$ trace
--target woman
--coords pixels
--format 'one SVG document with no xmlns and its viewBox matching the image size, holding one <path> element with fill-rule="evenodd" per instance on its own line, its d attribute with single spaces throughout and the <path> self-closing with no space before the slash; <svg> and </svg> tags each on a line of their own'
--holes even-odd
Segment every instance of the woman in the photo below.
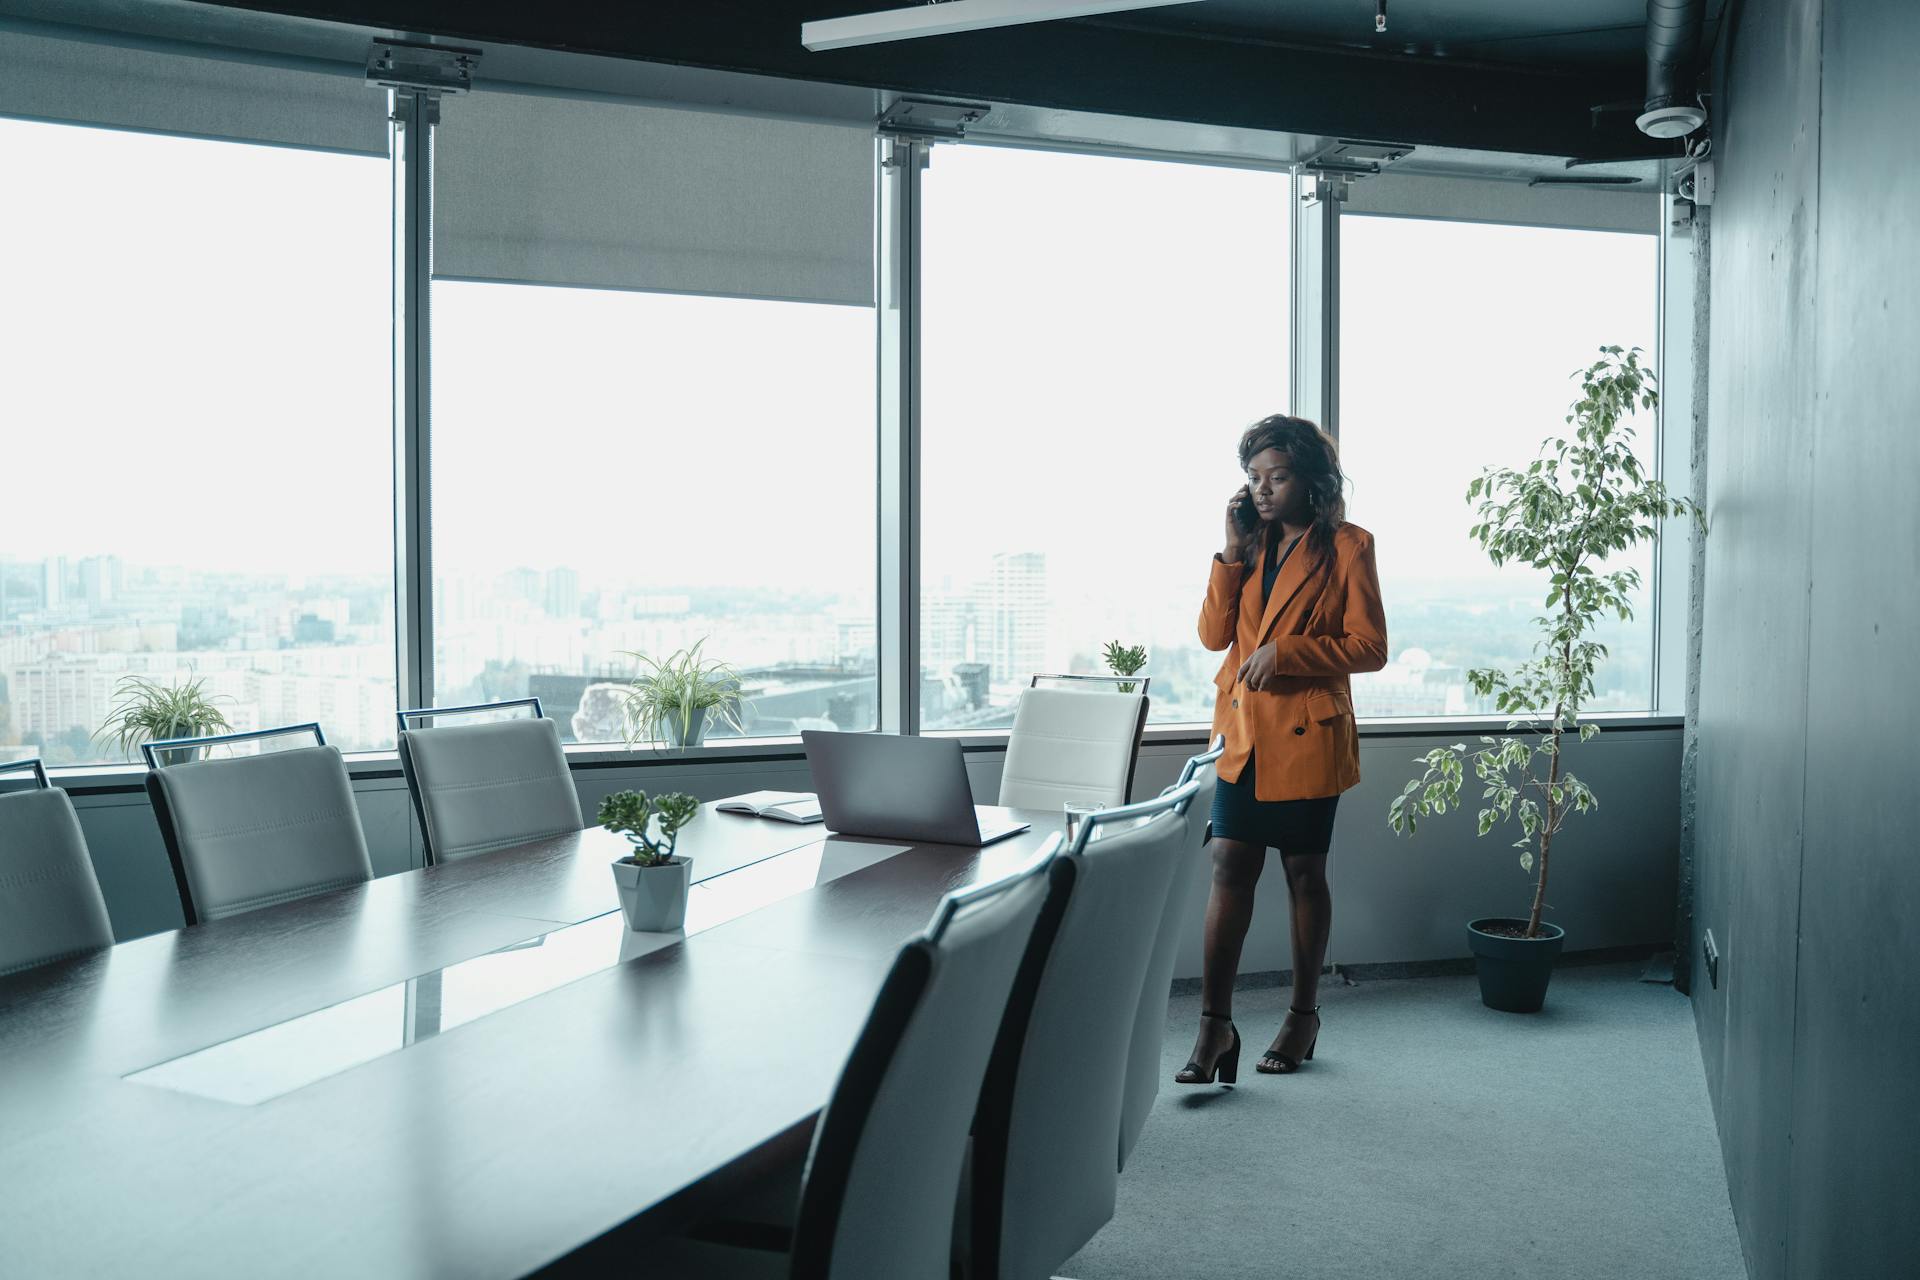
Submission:
<svg viewBox="0 0 1920 1280">
<path fill-rule="evenodd" d="M 1370 533 L 1345 521 L 1344 482 L 1333 440 L 1307 420 L 1275 414 L 1251 426 L 1240 439 L 1239 458 L 1248 482 L 1228 503 L 1225 547 L 1215 558 L 1197 629 L 1206 649 L 1229 651 L 1217 675 L 1213 731 L 1226 737 L 1211 814 L 1214 874 L 1205 927 L 1202 1021 L 1191 1060 L 1174 1079 L 1186 1085 L 1236 1081 L 1241 1038 L 1231 1019 L 1233 985 L 1268 847 L 1279 851 L 1291 900 L 1293 989 L 1290 1012 L 1256 1070 L 1288 1074 L 1312 1057 L 1320 1026 L 1317 990 L 1330 927 L 1331 905 L 1325 870 L 1338 796 L 1359 781 L 1357 740 L 1348 676 L 1382 668 L 1386 658 L 1385 624 Z"/>
</svg>

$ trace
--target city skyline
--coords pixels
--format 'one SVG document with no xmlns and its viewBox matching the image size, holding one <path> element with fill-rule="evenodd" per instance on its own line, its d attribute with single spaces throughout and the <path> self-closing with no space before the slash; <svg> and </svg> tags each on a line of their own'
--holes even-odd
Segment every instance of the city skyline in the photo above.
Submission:
<svg viewBox="0 0 1920 1280">
<path fill-rule="evenodd" d="M 179 565 L 148 565 L 107 556 L 0 562 L 0 748 L 15 756 L 34 746 L 55 763 L 88 763 L 110 754 L 92 741 L 124 676 L 204 679 L 237 730 L 317 720 L 344 750 L 390 747 L 395 703 L 391 580 L 332 576 L 197 574 Z M 588 685 L 622 681 L 634 673 L 629 651 L 664 653 L 706 639 L 709 653 L 732 662 L 748 681 L 748 731 L 786 736 L 802 727 L 872 728 L 876 624 L 870 599 L 582 578 L 574 567 L 520 565 L 489 575 L 443 575 L 436 580 L 436 676 L 442 704 L 526 695 L 538 678 L 576 701 L 548 708 L 569 734 Z M 1208 720 L 1219 654 L 1202 650 L 1191 630 L 1198 589 L 1120 607 L 1051 582 L 1046 552 L 995 552 L 973 581 L 929 590 L 923 598 L 923 728 L 1004 727 L 1032 674 L 1101 672 L 1100 648 L 1109 638 L 1147 645 L 1155 721 Z M 1528 657 L 1538 601 L 1516 581 L 1508 592 L 1461 606 L 1437 586 L 1388 590 L 1390 639 L 1398 611 L 1429 644 L 1396 643 L 1387 670 L 1354 678 L 1360 715 L 1463 715 L 1489 711 L 1465 686 L 1466 665 Z M 1651 674 L 1630 630 L 1612 629 L 1618 657 L 1604 670 L 1595 709 L 1644 707 Z"/>
</svg>

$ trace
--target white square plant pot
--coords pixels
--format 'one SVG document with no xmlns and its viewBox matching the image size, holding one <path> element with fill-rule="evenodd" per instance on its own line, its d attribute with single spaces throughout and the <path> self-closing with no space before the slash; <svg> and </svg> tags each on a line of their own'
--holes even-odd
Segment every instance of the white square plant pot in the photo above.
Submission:
<svg viewBox="0 0 1920 1280">
<path fill-rule="evenodd" d="M 664 866 L 642 867 L 629 862 L 617 861 L 611 864 L 623 913 L 629 930 L 645 932 L 671 932 L 683 929 L 691 880 L 691 858 L 674 856 Z"/>
</svg>

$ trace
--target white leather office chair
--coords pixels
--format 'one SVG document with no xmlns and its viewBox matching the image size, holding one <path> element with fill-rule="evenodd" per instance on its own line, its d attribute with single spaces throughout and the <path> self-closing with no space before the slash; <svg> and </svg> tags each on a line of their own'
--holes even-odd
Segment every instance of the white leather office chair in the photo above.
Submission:
<svg viewBox="0 0 1920 1280">
<path fill-rule="evenodd" d="M 1168 793 L 1196 780 L 1200 788 L 1184 811 L 1185 834 L 1153 944 L 1135 1017 L 1122 1106 L 1119 1165 L 1123 1169 L 1159 1093 L 1162 1076 L 1161 1061 L 1173 969 L 1196 875 L 1195 866 L 1206 843 L 1217 761 L 1224 752 L 1224 736 L 1219 736 L 1208 751 L 1188 759 Z"/>
<path fill-rule="evenodd" d="M 144 745 L 150 768 L 146 784 L 172 863 L 186 921 L 189 926 L 368 881 L 373 873 L 348 776 L 338 750 L 325 744 L 317 724 Z M 203 755 L 218 745 L 311 732 L 317 745 L 221 759 L 202 758 L 155 768 L 155 760 L 191 751 Z"/>
<path fill-rule="evenodd" d="M 1126 803 L 1148 704 L 1141 693 L 1089 692 L 1034 687 L 1023 691 L 1008 742 L 998 803 L 1008 807 L 1057 810 L 1067 803 L 1095 803 L 1112 806 Z"/>
<path fill-rule="evenodd" d="M 1081 825 L 1073 847 L 1061 860 L 1072 887 L 1043 955 L 1044 919 L 1031 958 L 1040 971 L 1029 1003 L 1019 999 L 1025 987 L 1018 981 L 989 1066 L 974 1127 L 964 1269 L 976 1280 L 1028 1280 L 1052 1275 L 1113 1216 L 1117 1180 L 1116 1148 L 1129 1052 L 1142 984 L 1174 869 L 1186 841 L 1185 810 L 1200 791 L 1199 781 L 1190 782 L 1153 800 L 1098 813 Z"/>
<path fill-rule="evenodd" d="M 552 835 L 579 831 L 586 825 L 555 722 L 543 717 L 538 698 L 478 706 L 400 711 L 399 754 L 421 829 L 429 866 Z M 414 720 L 507 711 L 527 707 L 532 718 L 501 719 L 483 723 L 416 727 Z"/>
<path fill-rule="evenodd" d="M 0 977 L 110 945 L 114 940 L 106 907 L 79 823 L 66 792 L 49 786 L 38 759 L 0 765 L 0 774 L 31 769 L 36 783 L 33 789 L 0 794 Z"/>
<path fill-rule="evenodd" d="M 640 1261 L 646 1274 L 703 1277 L 776 1276 L 825 1280 L 948 1280 L 956 1201 L 978 1092 L 1017 975 L 1025 964 L 1043 912 L 1058 898 L 1052 875 L 1061 841 L 1056 835 L 1026 865 L 1003 878 L 948 895 L 924 935 L 906 944 L 898 955 L 814 1133 L 798 1198 L 789 1248 L 749 1247 L 725 1222 L 697 1226 L 686 1236 L 641 1245 Z"/>
</svg>

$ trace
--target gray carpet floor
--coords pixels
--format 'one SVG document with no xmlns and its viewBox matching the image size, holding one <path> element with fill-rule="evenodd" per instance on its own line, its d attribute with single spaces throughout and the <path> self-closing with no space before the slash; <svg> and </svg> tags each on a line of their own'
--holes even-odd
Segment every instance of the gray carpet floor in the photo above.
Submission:
<svg viewBox="0 0 1920 1280">
<path fill-rule="evenodd" d="M 1278 1028 L 1289 992 L 1274 987 L 1238 992 L 1235 1014 L 1246 1044 L 1237 1087 L 1162 1087 L 1155 1111 L 1120 1183 L 1116 1217 L 1061 1273 L 1076 1280 L 1237 1280 L 1242 1277 L 1366 1277 L 1370 1280 L 1485 1277 L 1745 1280 L 1688 1000 L 1667 986 L 1638 981 L 1645 964 L 1561 967 L 1539 1015 L 1501 1014 L 1481 1006 L 1472 976 L 1366 981 L 1349 987 L 1330 977 L 1322 987 L 1323 1029 L 1315 1059 L 1294 1076 L 1256 1076 L 1251 1066 Z M 1168 1077 L 1187 1059 L 1198 1014 L 1197 996 L 1173 998 L 1163 1060 Z"/>
</svg>

